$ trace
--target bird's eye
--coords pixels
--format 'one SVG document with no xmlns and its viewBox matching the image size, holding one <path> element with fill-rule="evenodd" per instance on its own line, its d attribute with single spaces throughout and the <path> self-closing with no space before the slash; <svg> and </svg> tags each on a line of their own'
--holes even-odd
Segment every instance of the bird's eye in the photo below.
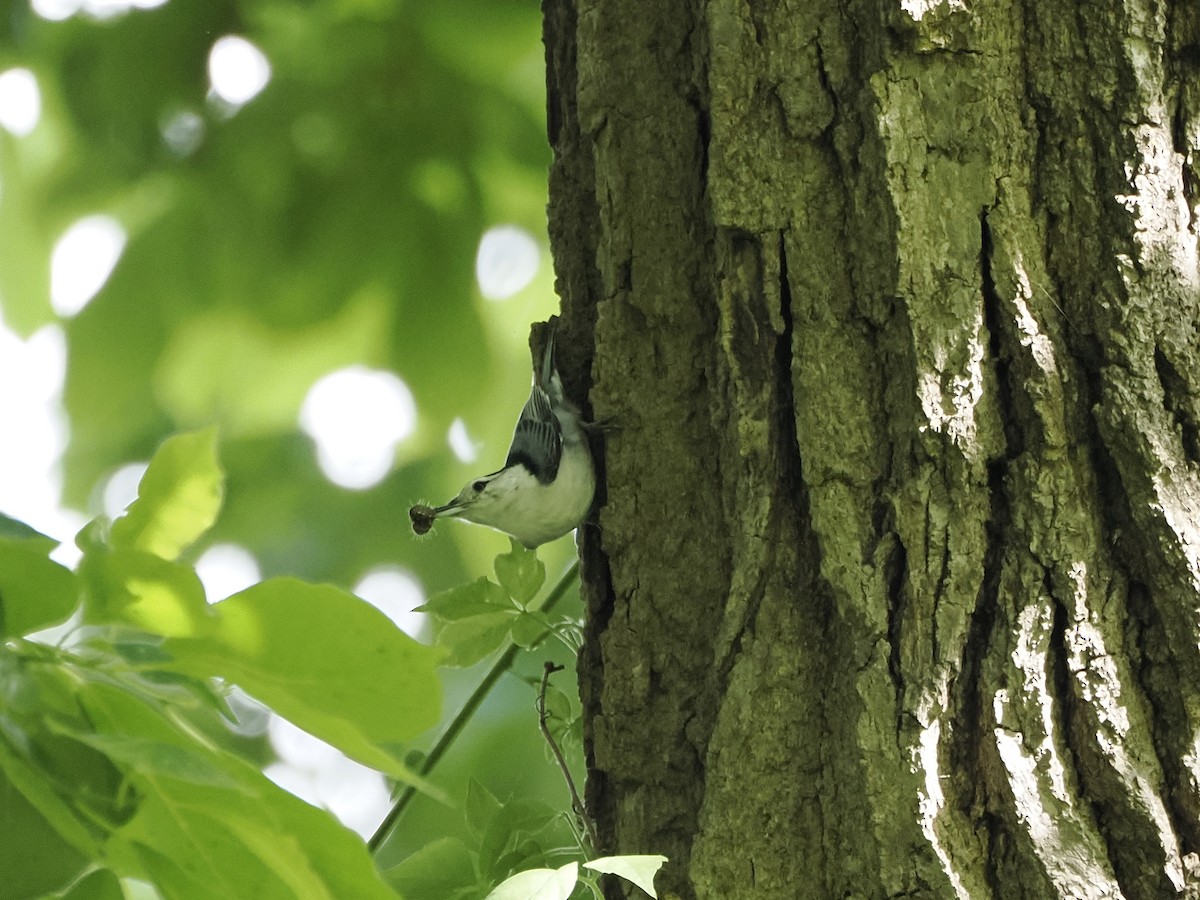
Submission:
<svg viewBox="0 0 1200 900">
<path fill-rule="evenodd" d="M 473 490 L 476 492 L 482 492 L 484 488 L 486 483 L 481 480 L 476 480 L 472 485 Z"/>
</svg>

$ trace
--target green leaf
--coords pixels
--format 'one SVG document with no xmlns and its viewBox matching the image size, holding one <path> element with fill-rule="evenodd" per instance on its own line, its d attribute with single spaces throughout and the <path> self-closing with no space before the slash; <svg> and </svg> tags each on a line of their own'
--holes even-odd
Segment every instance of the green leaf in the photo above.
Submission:
<svg viewBox="0 0 1200 900">
<path fill-rule="evenodd" d="M 469 832 L 474 839 L 480 840 L 502 809 L 502 805 L 494 795 L 476 779 L 472 777 L 468 784 L 464 809 L 465 823 Z"/>
<path fill-rule="evenodd" d="M 84 670 L 78 698 L 96 732 L 78 732 L 74 739 L 107 753 L 133 788 L 137 811 L 112 833 L 105 846 L 106 861 L 119 872 L 151 881 L 167 900 L 219 895 L 290 898 L 395 897 L 381 882 L 362 842 L 327 813 L 296 799 L 267 779 L 256 767 L 196 737 L 190 726 L 182 728 L 163 706 L 145 700 Z"/>
<path fill-rule="evenodd" d="M 192 568 L 147 552 L 132 550 L 118 550 L 110 553 L 94 551 L 85 555 L 79 570 L 88 587 L 84 612 L 84 621 L 94 624 L 128 624 L 155 635 L 182 637 L 206 634 L 213 624 L 213 615 L 206 601 L 203 586 Z"/>
<path fill-rule="evenodd" d="M 33 806 L 64 842 L 90 858 L 94 858 L 98 851 L 97 842 L 76 812 L 76 808 L 55 790 L 54 773 L 45 767 L 54 761 L 42 758 L 36 766 L 18 753 L 17 746 L 31 748 L 33 735 L 19 728 L 16 722 L 5 722 L 3 737 L 9 740 L 0 739 L 0 777 Z M 7 741 L 15 742 L 12 747 Z M 5 683 L 4 688 L 12 687 Z"/>
<path fill-rule="evenodd" d="M 218 676 L 235 683 L 286 718 L 363 763 L 409 782 L 418 780 L 387 747 L 410 740 L 438 722 L 442 690 L 435 671 L 440 652 L 409 637 L 373 606 L 346 592 L 327 585 L 310 585 L 288 577 L 263 582 L 211 606 L 216 620 L 208 637 L 168 639 L 163 646 L 176 657 L 175 668 L 199 677 Z"/>
<path fill-rule="evenodd" d="M 514 607 L 507 611 L 477 616 L 447 623 L 437 630 L 438 644 L 448 651 L 441 664 L 450 667 L 470 667 L 508 644 L 512 625 L 518 613 Z"/>
<path fill-rule="evenodd" d="M 111 530 L 111 524 L 105 516 L 98 516 L 88 522 L 76 533 L 74 541 L 77 548 L 85 554 L 91 553 L 108 552 L 108 543 Z"/>
<path fill-rule="evenodd" d="M 536 596 L 545 581 L 545 567 L 538 557 L 535 551 L 527 549 L 512 539 L 510 553 L 498 555 L 494 561 L 494 569 L 500 585 L 517 604 L 523 607 Z"/>
<path fill-rule="evenodd" d="M 506 852 L 492 863 L 488 870 L 493 876 L 488 880 L 494 880 L 498 876 L 507 876 L 536 867 L 550 868 L 550 855 L 542 846 L 534 841 L 524 841 L 516 848 Z"/>
<path fill-rule="evenodd" d="M 488 894 L 486 900 L 567 900 L 576 885 L 578 874 L 578 863 L 572 862 L 557 869 L 534 869 L 519 873 L 507 879 Z"/>
<path fill-rule="evenodd" d="M 479 842 L 479 863 L 481 872 L 490 877 L 511 871 L 513 865 L 504 861 L 506 852 L 522 844 L 529 836 L 543 829 L 557 818 L 558 811 L 543 802 L 534 800 L 511 799 L 503 804 L 487 825 Z M 533 862 L 545 862 L 545 858 L 534 858 Z M 517 863 L 527 858 L 522 854 Z"/>
<path fill-rule="evenodd" d="M 512 624 L 519 612 L 504 589 L 486 578 L 482 577 L 472 582 L 438 594 L 417 610 L 430 613 L 434 618 L 438 645 L 448 651 L 442 664 L 451 667 L 467 667 L 475 664 L 508 643 Z"/>
<path fill-rule="evenodd" d="M 54 896 L 62 900 L 127 900 L 127 896 L 118 877 L 110 869 L 95 869 L 77 882 L 64 892 Z"/>
<path fill-rule="evenodd" d="M 498 611 L 514 612 L 513 606 L 504 590 L 496 584 L 483 576 L 474 581 L 437 594 L 415 610 L 428 613 L 443 621 L 455 621 L 466 618 L 494 613 Z"/>
<path fill-rule="evenodd" d="M 126 896 L 116 875 L 108 869 L 100 869 L 91 872 L 73 885 L 65 892 L 57 896 L 64 900 L 126 900 Z"/>
<path fill-rule="evenodd" d="M 137 815 L 114 834 L 109 850 L 126 868 L 143 870 L 167 900 L 215 896 L 318 900 L 396 900 L 396 894 L 382 882 L 362 841 L 326 812 L 310 806 L 260 777 L 258 792 L 234 791 L 138 774 L 133 776 L 144 798 Z"/>
<path fill-rule="evenodd" d="M 47 558 L 44 545 L 38 540 L 0 539 L 0 637 L 22 636 L 61 622 L 68 618 L 76 605 L 79 593 L 75 575 L 71 571 Z"/>
<path fill-rule="evenodd" d="M 55 548 L 59 543 L 23 522 L 0 512 L 0 538 L 8 540 L 34 541 L 48 546 L 47 552 Z"/>
<path fill-rule="evenodd" d="M 539 832 L 556 819 L 559 814 L 559 810 L 547 803 L 539 800 L 515 798 L 503 804 L 496 819 L 493 823 L 493 827 L 500 826 L 513 836 L 514 845 L 528 836 Z"/>
<path fill-rule="evenodd" d="M 410 855 L 402 862 L 384 872 L 384 879 L 394 887 L 409 896 L 416 898 L 446 898 L 475 886 L 477 882 L 473 855 L 461 840 L 449 836 L 436 840 Z"/>
<path fill-rule="evenodd" d="M 584 867 L 598 872 L 617 875 L 635 884 L 653 898 L 658 898 L 653 883 L 655 875 L 668 858 L 660 855 L 624 855 L 597 859 L 583 863 Z"/>
<path fill-rule="evenodd" d="M 138 497 L 112 526 L 111 541 L 113 547 L 141 550 L 171 560 L 201 536 L 214 522 L 221 505 L 223 486 L 223 475 L 217 460 L 215 427 L 170 437 L 158 448 L 139 486 Z"/>
<path fill-rule="evenodd" d="M 237 786 L 237 781 L 213 761 L 212 753 L 202 752 L 199 748 L 179 745 L 147 738 L 95 733 L 75 735 L 75 739 L 103 753 L 123 768 L 148 774 L 170 777 L 196 784 L 231 788 Z"/>
<path fill-rule="evenodd" d="M 111 650 L 135 668 L 152 668 L 173 660 L 172 656 L 163 649 L 161 636 L 132 629 L 127 629 L 117 626 L 102 626 L 97 634 L 89 636 L 85 629 L 81 629 L 81 633 L 88 636 L 83 641 L 84 645 L 97 645 L 101 653 Z M 192 679 L 193 684 L 201 683 Z"/>
<path fill-rule="evenodd" d="M 53 731 L 100 750 L 123 769 L 166 775 L 199 783 L 230 784 L 226 774 L 239 772 L 237 759 L 223 756 L 196 738 L 190 728 L 179 724 L 174 714 L 181 704 L 169 701 L 154 693 L 156 685 L 149 683 L 149 691 L 143 690 L 147 680 L 132 675 L 120 682 L 112 681 L 105 671 L 82 668 L 75 673 L 80 682 L 75 699 L 87 716 L 76 724 L 69 721 L 58 721 L 53 724 Z M 211 760 L 226 760 L 219 771 L 202 773 L 201 766 L 207 766 Z M 183 751 L 182 755 L 165 753 L 169 749 Z"/>
<path fill-rule="evenodd" d="M 0 768 L 67 840 L 96 860 L 95 844 L 102 836 L 101 823 L 117 825 L 134 812 L 131 796 L 122 789 L 122 773 L 107 755 L 78 739 L 101 730 L 116 732 L 130 724 L 126 718 L 115 724 L 98 719 L 86 702 L 89 694 L 99 688 L 125 696 L 125 691 L 102 682 L 115 678 L 105 661 L 96 666 L 82 665 L 70 652 L 50 648 L 18 668 L 19 675 L 0 674 L 7 687 L 24 682 L 17 695 L 5 697 L 5 735 L 11 742 L 12 754 L 6 758 L 4 743 L 0 743 Z M 37 703 L 32 712 L 28 707 L 30 699 Z"/>
<path fill-rule="evenodd" d="M 16 788 L 0 768 L 0 836 L 0 871 L 3 875 L 2 895 L 13 900 L 38 897 L 61 888 L 85 868 L 89 860 L 59 832 Z"/>
<path fill-rule="evenodd" d="M 569 722 L 575 718 L 574 707 L 567 693 L 557 688 L 552 684 L 548 684 L 544 695 L 546 712 L 548 719 Z"/>
<path fill-rule="evenodd" d="M 521 612 L 512 625 L 511 632 L 513 642 L 522 648 L 527 650 L 532 649 L 542 642 L 550 631 L 550 627 L 544 615 L 536 613 Z"/>
</svg>

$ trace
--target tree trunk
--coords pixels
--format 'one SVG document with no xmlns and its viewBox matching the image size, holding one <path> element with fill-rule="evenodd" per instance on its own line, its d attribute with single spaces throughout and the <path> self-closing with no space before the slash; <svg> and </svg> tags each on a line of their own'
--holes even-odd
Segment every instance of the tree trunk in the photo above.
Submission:
<svg viewBox="0 0 1200 900">
<path fill-rule="evenodd" d="M 670 4 L 631 0 L 544 0 L 552 147 L 550 230 L 563 304 L 565 366 L 595 417 L 614 421 L 602 455 L 607 497 L 583 544 L 590 623 L 581 665 L 590 776 L 587 798 L 609 851 L 666 853 L 659 895 L 689 898 L 1162 898 L 1200 895 L 1200 288 L 1196 230 L 1200 177 L 1200 8 L 1184 0 L 1001 2 L 997 0 L 718 0 Z"/>
</svg>

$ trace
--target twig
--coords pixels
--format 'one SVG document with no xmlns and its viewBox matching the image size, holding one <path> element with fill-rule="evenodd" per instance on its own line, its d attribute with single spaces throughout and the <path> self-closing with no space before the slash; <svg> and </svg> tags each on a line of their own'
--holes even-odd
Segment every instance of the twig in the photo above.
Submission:
<svg viewBox="0 0 1200 900">
<path fill-rule="evenodd" d="M 513 642 L 509 646 L 488 671 L 422 762 L 417 773 L 422 779 L 430 773 L 450 747 L 499 680 L 510 668 L 520 648 Z M 372 835 L 367 845 L 371 853 L 377 852 L 416 793 L 416 788 L 410 784 L 406 784 L 395 804 Z M 561 600 L 578 573 L 579 563 L 577 558 L 560 579 L 536 611 L 549 612 Z"/>
<path fill-rule="evenodd" d="M 599 842 L 595 826 L 587 812 L 576 788 L 575 783 L 563 754 L 548 728 L 545 701 L 545 697 L 550 676 L 556 672 L 562 671 L 563 667 L 547 660 L 544 665 L 544 669 L 536 705 L 538 716 L 539 729 L 550 748 L 569 789 L 572 801 L 572 808 L 586 829 L 592 852 L 598 852 Z"/>
</svg>

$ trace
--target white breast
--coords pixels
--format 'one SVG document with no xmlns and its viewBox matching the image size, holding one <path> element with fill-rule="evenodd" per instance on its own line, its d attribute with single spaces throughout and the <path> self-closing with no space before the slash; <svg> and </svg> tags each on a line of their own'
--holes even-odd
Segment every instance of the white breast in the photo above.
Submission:
<svg viewBox="0 0 1200 900">
<path fill-rule="evenodd" d="M 497 529 L 511 535 L 527 547 L 535 547 L 562 536 L 581 523 L 590 509 L 595 489 L 595 476 L 591 456 L 586 443 L 572 442 L 565 445 L 556 479 L 548 485 L 540 483 L 520 465 L 511 475 L 505 472 L 503 488 L 492 502 L 468 508 L 460 517 Z"/>
</svg>

